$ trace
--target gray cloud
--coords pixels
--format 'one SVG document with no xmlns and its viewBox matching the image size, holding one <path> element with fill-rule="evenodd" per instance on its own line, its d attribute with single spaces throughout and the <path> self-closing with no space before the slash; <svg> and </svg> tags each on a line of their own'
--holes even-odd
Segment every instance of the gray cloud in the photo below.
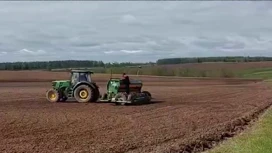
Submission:
<svg viewBox="0 0 272 153">
<path fill-rule="evenodd" d="M 136 62 L 143 61 L 154 61 L 159 58 L 201 56 L 260 55 L 272 56 L 272 33 L 271 26 L 272 8 L 270 2 L 245 2 L 231 1 L 225 2 L 221 1 L 213 2 L 176 2 L 172 1 L 154 2 L 109 2 L 105 3 L 97 2 L 52 2 L 0 2 L 0 61 L 41 60 L 82 59 L 112 61 L 132 61 Z"/>
</svg>

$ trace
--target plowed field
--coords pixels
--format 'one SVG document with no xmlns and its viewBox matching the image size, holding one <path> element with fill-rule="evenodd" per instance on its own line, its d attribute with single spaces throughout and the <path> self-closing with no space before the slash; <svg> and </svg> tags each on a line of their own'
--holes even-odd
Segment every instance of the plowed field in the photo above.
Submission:
<svg viewBox="0 0 272 153">
<path fill-rule="evenodd" d="M 150 91 L 155 99 L 152 104 L 144 105 L 119 106 L 109 103 L 91 103 L 85 104 L 73 102 L 51 103 L 47 102 L 45 98 L 45 92 L 51 85 L 50 80 L 59 79 L 66 79 L 67 73 L 31 72 L 23 75 L 19 72 L 1 72 L 0 95 L 1 93 L 0 108 L 0 152 L 99 152 L 103 153 L 126 152 L 167 152 L 188 149 L 186 145 L 203 144 L 197 146 L 197 148 L 206 147 L 210 144 L 209 142 L 216 141 L 232 133 L 245 124 L 253 117 L 255 113 L 260 111 L 272 104 L 272 90 L 259 80 L 217 79 L 182 79 L 151 77 L 140 77 L 144 82 L 144 90 Z M 100 86 L 103 93 L 105 90 L 105 84 L 108 76 L 100 76 L 94 78 Z M 10 82 L 17 79 L 17 82 Z"/>
</svg>

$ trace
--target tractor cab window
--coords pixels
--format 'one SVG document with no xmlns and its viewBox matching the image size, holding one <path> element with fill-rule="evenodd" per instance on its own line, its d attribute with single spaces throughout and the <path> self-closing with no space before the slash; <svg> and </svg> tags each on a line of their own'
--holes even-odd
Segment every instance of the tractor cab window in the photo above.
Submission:
<svg viewBox="0 0 272 153">
<path fill-rule="evenodd" d="M 79 76 L 79 81 L 81 81 L 84 82 L 82 81 L 91 82 L 91 75 L 87 73 L 80 73 Z"/>
<path fill-rule="evenodd" d="M 78 82 L 79 74 L 78 73 L 74 73 L 72 74 L 71 83 L 74 84 Z"/>
<path fill-rule="evenodd" d="M 79 80 L 83 82 L 84 81 L 88 81 L 88 79 L 86 73 L 80 73 Z"/>
<path fill-rule="evenodd" d="M 86 76 L 88 77 L 87 78 L 89 82 L 93 81 L 91 79 L 91 74 Z"/>
</svg>

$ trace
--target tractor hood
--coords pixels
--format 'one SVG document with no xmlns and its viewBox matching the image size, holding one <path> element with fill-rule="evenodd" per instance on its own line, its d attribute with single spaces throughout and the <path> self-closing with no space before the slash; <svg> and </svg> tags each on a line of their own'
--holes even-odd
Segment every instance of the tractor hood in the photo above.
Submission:
<svg viewBox="0 0 272 153">
<path fill-rule="evenodd" d="M 70 83 L 70 80 L 54 80 L 56 81 L 52 81 L 52 83 Z"/>
<path fill-rule="evenodd" d="M 57 81 L 52 81 L 52 86 L 55 88 L 67 87 L 70 86 L 71 81 L 69 80 L 55 80 Z"/>
</svg>

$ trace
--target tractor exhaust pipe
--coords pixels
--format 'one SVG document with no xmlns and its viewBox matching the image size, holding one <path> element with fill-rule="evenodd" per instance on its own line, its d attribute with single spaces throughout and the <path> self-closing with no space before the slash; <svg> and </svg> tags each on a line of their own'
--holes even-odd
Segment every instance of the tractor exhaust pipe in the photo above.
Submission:
<svg viewBox="0 0 272 153">
<path fill-rule="evenodd" d="M 111 72 L 110 79 L 112 79 L 112 69 L 110 69 L 110 74 Z"/>
</svg>

